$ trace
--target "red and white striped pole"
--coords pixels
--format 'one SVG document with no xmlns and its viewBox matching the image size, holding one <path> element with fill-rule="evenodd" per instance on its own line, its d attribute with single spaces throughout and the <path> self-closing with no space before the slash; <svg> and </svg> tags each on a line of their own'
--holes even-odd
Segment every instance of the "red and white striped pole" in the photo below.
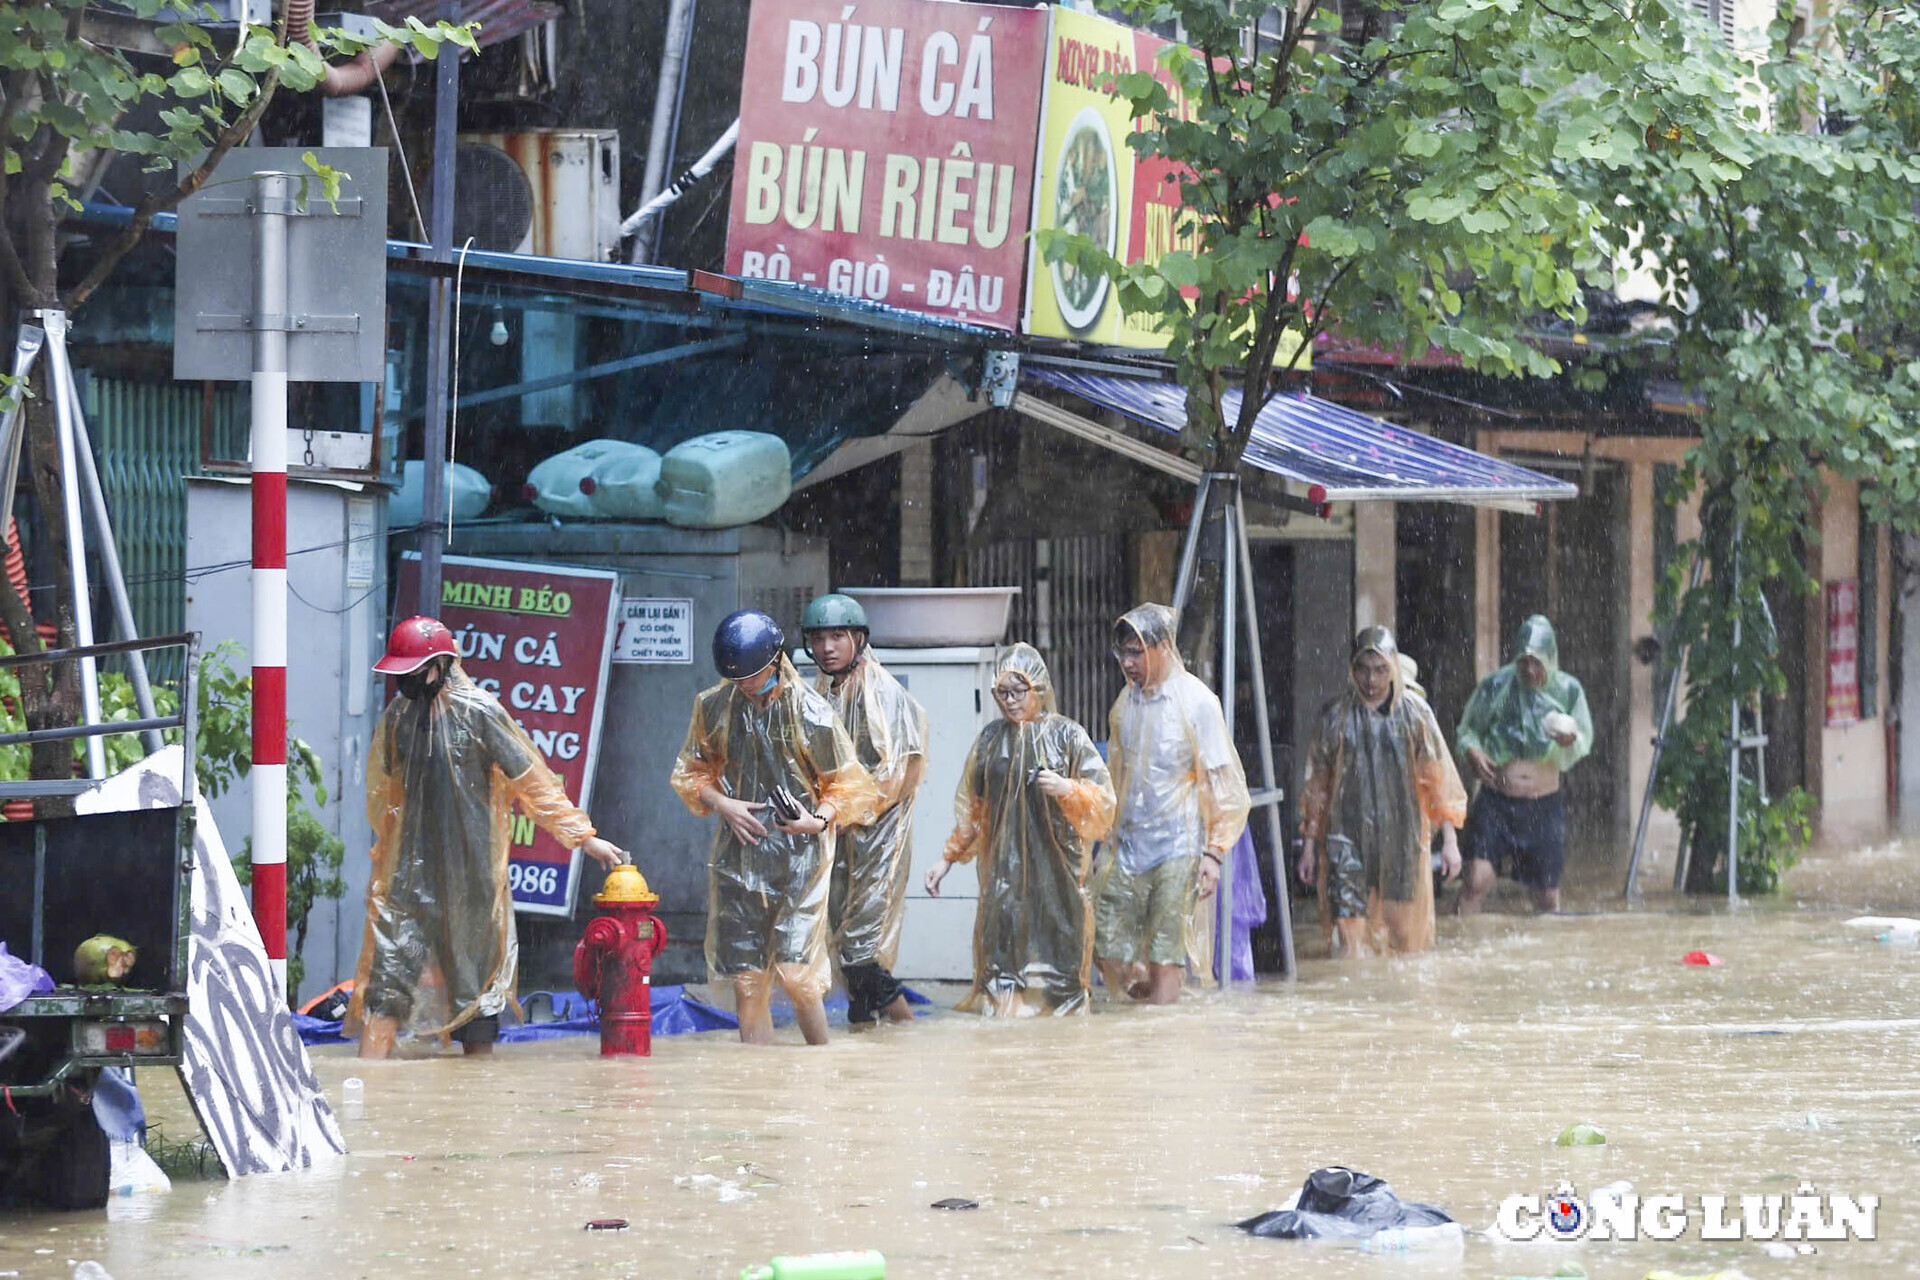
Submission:
<svg viewBox="0 0 1920 1280">
<path fill-rule="evenodd" d="M 286 895 L 287 732 L 286 697 L 287 629 L 286 527 L 287 523 L 287 371 L 288 295 L 287 224 L 290 183 L 287 174 L 264 172 L 253 174 L 254 217 L 258 242 L 251 408 L 253 658 L 252 673 L 252 806 L 251 847 L 253 911 L 279 995 L 285 999 L 287 960 Z"/>
</svg>

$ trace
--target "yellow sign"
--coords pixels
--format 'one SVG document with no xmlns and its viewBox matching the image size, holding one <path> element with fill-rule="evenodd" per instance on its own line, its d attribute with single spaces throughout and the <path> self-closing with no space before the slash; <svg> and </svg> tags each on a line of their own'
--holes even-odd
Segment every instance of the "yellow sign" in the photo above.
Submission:
<svg viewBox="0 0 1920 1280">
<path fill-rule="evenodd" d="M 1154 72 L 1172 89 L 1172 76 L 1157 64 L 1166 40 L 1086 13 L 1055 7 L 1051 14 L 1033 203 L 1033 230 L 1059 229 L 1084 235 L 1120 262 L 1155 261 L 1171 250 L 1196 248 L 1192 229 L 1181 230 L 1180 168 L 1165 159 L 1137 157 L 1127 141 L 1135 126 L 1128 105 L 1110 94 L 1114 76 L 1135 71 Z M 1119 305 L 1116 287 L 1102 274 L 1084 272 L 1067 263 L 1048 263 L 1036 245 L 1029 251 L 1024 323 L 1026 333 L 1102 345 L 1161 351 L 1169 341 L 1156 313 L 1126 313 Z M 1275 367 L 1287 366 L 1300 342 L 1290 334 L 1275 355 Z M 1297 369 L 1311 368 L 1311 352 L 1303 352 Z"/>
</svg>

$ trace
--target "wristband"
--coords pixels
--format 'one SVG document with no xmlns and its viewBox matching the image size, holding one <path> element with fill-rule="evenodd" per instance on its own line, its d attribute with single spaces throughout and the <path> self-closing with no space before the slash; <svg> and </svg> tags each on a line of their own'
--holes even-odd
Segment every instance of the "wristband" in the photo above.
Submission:
<svg viewBox="0 0 1920 1280">
<path fill-rule="evenodd" d="M 1213 860 L 1217 866 L 1223 866 L 1223 861 L 1220 856 L 1211 850 L 1203 851 L 1202 857 Z"/>
</svg>

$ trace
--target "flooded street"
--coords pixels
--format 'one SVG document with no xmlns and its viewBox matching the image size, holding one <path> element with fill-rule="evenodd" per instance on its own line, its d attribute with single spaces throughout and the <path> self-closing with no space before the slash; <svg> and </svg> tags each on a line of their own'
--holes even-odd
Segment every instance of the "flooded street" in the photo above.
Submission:
<svg viewBox="0 0 1920 1280">
<path fill-rule="evenodd" d="M 837 1035 L 825 1051 L 748 1049 L 726 1032 L 658 1040 L 652 1060 L 601 1062 L 591 1037 L 503 1048 L 494 1059 L 357 1064 L 336 1047 L 315 1057 L 332 1097 L 349 1074 L 366 1079 L 366 1119 L 345 1125 L 352 1153 L 335 1167 L 298 1176 L 181 1183 L 165 1198 L 120 1201 L 106 1214 L 12 1216 L 0 1222 L 0 1275 L 67 1276 L 71 1260 L 96 1259 L 118 1280 L 216 1276 L 567 1275 L 726 1277 L 775 1255 L 861 1247 L 884 1251 L 892 1277 L 1546 1275 L 1575 1262 L 1590 1276 L 1637 1280 L 1662 1267 L 1688 1276 L 1736 1267 L 1753 1278 L 1920 1274 L 1914 1205 L 1920 1182 L 1920 955 L 1843 929 L 1865 900 L 1881 913 L 1910 913 L 1912 855 L 1870 850 L 1803 869 L 1792 883 L 1813 906 L 1775 903 L 1734 916 L 1688 913 L 1656 900 L 1646 912 L 1442 919 L 1438 949 L 1407 962 L 1339 967 L 1308 958 L 1299 981 L 1188 1001 L 1172 1011 L 1100 1008 L 1093 1018 L 994 1024 L 943 1010 L 912 1028 Z M 1769 1257 L 1758 1244 L 1701 1241 L 1697 1221 L 1679 1241 L 1496 1244 L 1470 1233 L 1464 1257 L 1388 1257 L 1242 1236 L 1230 1223 L 1281 1204 L 1313 1167 L 1345 1164 L 1386 1177 L 1405 1198 L 1438 1203 L 1479 1233 L 1506 1196 L 1630 1180 L 1641 1194 L 1792 1194 L 1798 1184 L 1881 1199 L 1878 1241 L 1822 1243 L 1814 1256 Z M 187 1126 L 178 1099 L 148 1083 L 150 1111 L 176 1138 Z M 1555 1148 L 1554 1135 L 1581 1120 L 1608 1134 L 1602 1148 Z M 588 1219 L 630 1218 L 627 1232 L 586 1232 Z M 1713 969 L 1678 964 L 1694 948 L 1724 959 Z M 934 1200 L 978 1199 L 975 1211 L 934 1211 Z"/>
</svg>

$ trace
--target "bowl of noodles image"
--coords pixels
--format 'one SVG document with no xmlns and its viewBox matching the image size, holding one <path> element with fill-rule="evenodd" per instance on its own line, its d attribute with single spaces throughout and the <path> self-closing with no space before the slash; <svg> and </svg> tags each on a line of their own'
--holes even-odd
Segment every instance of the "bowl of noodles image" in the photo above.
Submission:
<svg viewBox="0 0 1920 1280">
<path fill-rule="evenodd" d="M 1051 196 L 1054 228 L 1086 237 L 1110 256 L 1116 253 L 1118 218 L 1117 175 L 1114 153 L 1105 118 L 1096 106 L 1082 108 L 1069 125 L 1057 162 Z M 1079 334 L 1091 329 L 1103 311 L 1111 283 L 1103 273 L 1084 271 L 1068 261 L 1053 262 L 1050 268 L 1056 302 L 1067 328 Z"/>
</svg>

